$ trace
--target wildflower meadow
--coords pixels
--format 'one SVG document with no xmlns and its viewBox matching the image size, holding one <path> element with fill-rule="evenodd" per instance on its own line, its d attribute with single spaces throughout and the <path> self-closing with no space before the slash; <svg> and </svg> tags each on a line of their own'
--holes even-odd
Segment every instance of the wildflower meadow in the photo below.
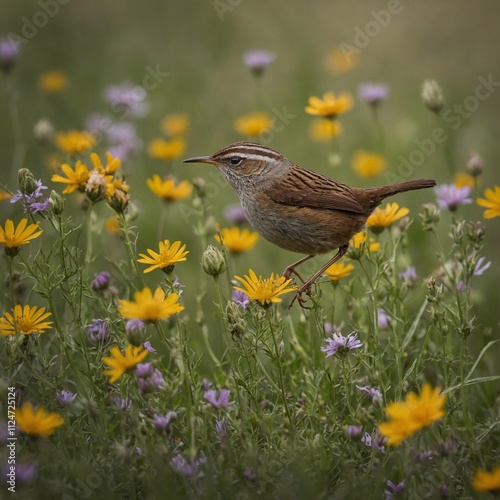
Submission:
<svg viewBox="0 0 500 500">
<path fill-rule="evenodd" d="M 277 2 L 227 0 L 136 3 L 43 0 L 3 4 L 0 25 L 0 284 L 0 498 L 92 498 L 311 499 L 487 499 L 500 494 L 499 262 L 500 226 L 499 129 L 498 4 L 489 0 L 482 7 L 467 1 Z M 185 158 L 211 154 L 237 141 L 250 141 L 276 150 L 295 163 L 352 186 L 371 187 L 424 177 L 437 180 L 437 187 L 399 194 L 383 202 L 349 243 L 348 251 L 297 299 L 297 288 L 333 256 L 327 253 L 306 261 L 290 277 L 282 271 L 301 256 L 267 242 L 248 222 L 237 195 L 213 166 L 182 163 Z"/>
</svg>

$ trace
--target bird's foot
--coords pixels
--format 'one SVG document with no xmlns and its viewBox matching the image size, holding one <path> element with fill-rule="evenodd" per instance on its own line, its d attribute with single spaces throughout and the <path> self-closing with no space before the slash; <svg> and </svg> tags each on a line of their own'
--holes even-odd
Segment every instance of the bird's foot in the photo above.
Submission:
<svg viewBox="0 0 500 500">
<path fill-rule="evenodd" d="M 303 284 L 305 280 L 301 277 L 301 275 L 295 270 L 295 266 L 289 266 L 283 271 L 282 276 L 283 276 L 287 279 L 289 279 L 294 275 L 300 279 Z"/>
<path fill-rule="evenodd" d="M 288 307 L 290 309 L 296 300 L 302 309 L 309 310 L 313 308 L 305 303 L 309 300 L 312 296 L 311 284 L 307 284 L 307 286 L 302 285 L 302 286 L 298 288 Z M 308 297 L 304 299 L 304 293 Z"/>
</svg>

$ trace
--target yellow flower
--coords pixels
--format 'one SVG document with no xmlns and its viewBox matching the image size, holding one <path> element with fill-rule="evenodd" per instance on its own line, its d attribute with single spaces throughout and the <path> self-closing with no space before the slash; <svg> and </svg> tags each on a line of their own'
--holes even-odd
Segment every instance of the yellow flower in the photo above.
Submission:
<svg viewBox="0 0 500 500">
<path fill-rule="evenodd" d="M 112 234 L 121 234 L 121 225 L 120 220 L 117 216 L 114 216 L 107 218 L 105 222 L 105 227 L 108 232 Z"/>
<path fill-rule="evenodd" d="M 170 240 L 164 240 L 163 242 L 159 242 L 159 254 L 152 250 L 148 249 L 149 256 L 145 254 L 139 254 L 142 259 L 138 259 L 137 262 L 152 265 L 143 271 L 147 273 L 157 269 L 162 269 L 169 274 L 173 269 L 175 263 L 179 262 L 186 261 L 186 256 L 189 252 L 185 250 L 186 245 L 181 245 L 181 241 L 176 241 L 170 245 Z"/>
<path fill-rule="evenodd" d="M 484 212 L 483 216 L 487 219 L 495 217 L 500 216 L 500 186 L 495 186 L 494 190 L 490 188 L 487 188 L 484 193 L 485 198 L 478 198 L 477 201 L 478 205 L 485 207 L 489 209 Z"/>
<path fill-rule="evenodd" d="M 383 156 L 377 153 L 372 153 L 361 150 L 355 153 L 352 158 L 352 165 L 354 170 L 360 177 L 367 178 L 375 177 L 385 170 L 386 166 L 386 162 Z"/>
<path fill-rule="evenodd" d="M 243 116 L 239 118 L 234 122 L 234 126 L 237 132 L 245 136 L 257 137 L 263 132 L 269 130 L 272 124 L 272 120 L 267 113 L 258 111 Z"/>
<path fill-rule="evenodd" d="M 140 319 L 146 322 L 154 322 L 161 319 L 165 319 L 183 310 L 185 308 L 178 303 L 179 294 L 174 293 L 166 297 L 164 291 L 158 287 L 153 295 L 151 289 L 146 287 L 141 291 L 137 291 L 134 295 L 135 301 L 119 300 L 119 313 L 127 319 Z"/>
<path fill-rule="evenodd" d="M 475 178 L 469 174 L 464 172 L 459 172 L 455 174 L 454 179 L 454 183 L 457 188 L 461 188 L 466 186 L 471 188 L 475 188 L 476 185 Z"/>
<path fill-rule="evenodd" d="M 394 222 L 409 214 L 409 209 L 402 207 L 401 209 L 397 203 L 388 203 L 384 209 L 378 207 L 369 217 L 367 221 L 367 225 L 373 232 L 377 233 L 381 232 L 384 228 L 388 227 Z"/>
<path fill-rule="evenodd" d="M 5 224 L 5 229 L 0 226 L 0 244 L 4 246 L 6 253 L 10 256 L 16 255 L 20 246 L 30 243 L 34 239 L 40 236 L 44 232 L 40 229 L 38 224 L 30 224 L 28 227 L 28 219 L 23 217 L 16 229 L 13 222 L 14 221 L 8 219 Z"/>
<path fill-rule="evenodd" d="M 291 279 L 286 279 L 285 277 L 272 274 L 269 279 L 263 279 L 261 276 L 257 277 L 253 270 L 249 269 L 249 276 L 244 276 L 243 278 L 236 276 L 234 277 L 239 281 L 240 281 L 244 288 L 238 287 L 234 287 L 235 289 L 246 293 L 250 300 L 257 300 L 263 305 L 269 305 L 276 302 L 281 302 L 280 295 L 295 291 L 297 287 L 293 285 L 289 286 L 292 281 Z"/>
<path fill-rule="evenodd" d="M 169 161 L 178 158 L 185 150 L 186 145 L 184 139 L 179 138 L 175 138 L 169 141 L 159 138 L 157 138 L 150 142 L 148 146 L 148 152 L 151 157 Z"/>
<path fill-rule="evenodd" d="M 324 273 L 330 280 L 335 282 L 345 277 L 349 276 L 354 269 L 354 265 L 350 263 L 346 265 L 342 262 L 337 262 L 332 265 L 326 269 Z"/>
<path fill-rule="evenodd" d="M 44 73 L 39 76 L 38 81 L 38 85 L 41 90 L 48 93 L 56 93 L 66 89 L 69 84 L 69 80 L 67 76 L 64 72 L 56 70 L 52 70 Z"/>
<path fill-rule="evenodd" d="M 83 154 L 92 148 L 96 143 L 96 139 L 90 132 L 84 131 L 71 130 L 67 132 L 57 132 L 55 135 L 55 144 L 64 152 L 70 154 Z"/>
<path fill-rule="evenodd" d="M 19 409 L 15 413 L 16 426 L 24 433 L 34 436 L 48 436 L 54 433 L 57 428 L 64 424 L 64 420 L 58 413 L 49 413 L 42 405 L 35 410 L 31 403 L 26 403 Z"/>
<path fill-rule="evenodd" d="M 35 306 L 31 307 L 28 305 L 22 306 L 17 304 L 12 311 L 13 315 L 7 312 L 0 319 L 0 334 L 4 336 L 20 333 L 26 335 L 33 333 L 44 333 L 45 330 L 52 327 L 53 322 L 49 321 L 44 321 L 52 314 L 49 312 L 45 313 L 45 308 L 39 308 Z"/>
<path fill-rule="evenodd" d="M 54 174 L 51 178 L 52 182 L 58 182 L 67 184 L 67 187 L 63 190 L 63 194 L 67 194 L 77 190 L 84 191 L 90 176 L 90 172 L 84 164 L 79 160 L 78 160 L 73 171 L 70 165 L 65 163 L 61 165 L 61 168 L 66 177 L 64 177 L 58 174 Z"/>
<path fill-rule="evenodd" d="M 407 394 L 404 402 L 398 402 L 390 403 L 384 410 L 391 420 L 387 422 L 380 423 L 378 427 L 381 434 L 388 438 L 388 445 L 398 445 L 407 438 L 411 436 L 419 430 L 430 425 L 434 422 L 443 418 L 445 413 L 443 408 L 446 402 L 446 396 L 442 394 L 439 388 L 432 388 L 429 384 L 425 384 L 422 389 L 419 396 L 413 392 Z"/>
<path fill-rule="evenodd" d="M 180 114 L 171 114 L 164 117 L 160 124 L 161 129 L 165 134 L 169 136 L 176 137 L 180 136 L 186 133 L 189 127 L 190 120 L 188 115 L 179 113 Z"/>
<path fill-rule="evenodd" d="M 304 110 L 309 114 L 321 116 L 325 118 L 333 119 L 338 115 L 347 111 L 353 106 L 353 99 L 351 93 L 342 93 L 337 96 L 332 92 L 328 92 L 323 95 L 323 100 L 315 96 L 310 97 L 308 101 L 309 105 Z"/>
<path fill-rule="evenodd" d="M 231 253 L 236 254 L 242 253 L 251 250 L 257 243 L 259 236 L 257 232 L 251 232 L 247 229 L 240 230 L 237 226 L 232 228 L 224 228 L 220 231 L 221 235 L 215 235 L 215 238 L 218 242 L 223 244 Z"/>
<path fill-rule="evenodd" d="M 115 383 L 124 373 L 133 368 L 139 363 L 147 357 L 148 353 L 142 346 L 133 347 L 130 343 L 125 350 L 125 354 L 123 355 L 118 347 L 114 346 L 110 349 L 111 357 L 104 357 L 104 363 L 111 368 L 102 372 L 109 377 L 109 383 Z"/>
<path fill-rule="evenodd" d="M 367 236 L 365 232 L 361 231 L 354 236 L 350 241 L 351 245 L 358 249 L 365 245 L 367 241 Z M 380 248 L 380 244 L 378 242 L 374 242 L 373 238 L 370 238 L 369 243 L 368 249 L 364 251 L 368 251 L 371 253 L 376 251 Z"/>
<path fill-rule="evenodd" d="M 0 189 L 0 202 L 12 198 L 12 194 L 1 188 Z"/>
<path fill-rule="evenodd" d="M 147 179 L 147 184 L 152 192 L 166 201 L 171 201 L 188 197 L 192 191 L 192 185 L 187 180 L 177 183 L 176 179 L 172 177 L 168 177 L 163 181 L 158 174 L 154 174 L 152 179 Z"/>
<path fill-rule="evenodd" d="M 493 491 L 500 490 L 500 466 L 496 466 L 491 473 L 480 469 L 475 472 L 472 482 L 472 486 L 475 490 L 480 491 Z"/>
<path fill-rule="evenodd" d="M 117 157 L 113 157 L 110 152 L 106 152 L 106 157 L 107 161 L 104 167 L 99 156 L 95 153 L 91 153 L 90 158 L 95 169 L 100 173 L 104 175 L 111 175 L 115 173 L 119 169 L 121 165 L 121 160 Z"/>
<path fill-rule="evenodd" d="M 342 125 L 337 121 L 327 119 L 323 118 L 319 118 L 312 121 L 309 127 L 309 136 L 313 141 L 318 142 L 327 142 L 332 138 L 342 133 L 343 129 Z"/>
<path fill-rule="evenodd" d="M 324 62 L 326 69 L 335 74 L 340 74 L 345 73 L 349 71 L 358 65 L 359 61 L 359 54 L 351 51 L 348 54 L 346 51 L 339 48 L 335 48 L 326 54 Z"/>
</svg>

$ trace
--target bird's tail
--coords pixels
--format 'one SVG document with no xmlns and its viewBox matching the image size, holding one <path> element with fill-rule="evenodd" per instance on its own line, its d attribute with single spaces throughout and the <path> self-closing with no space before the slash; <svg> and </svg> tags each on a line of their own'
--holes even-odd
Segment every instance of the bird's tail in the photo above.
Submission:
<svg viewBox="0 0 500 500">
<path fill-rule="evenodd" d="M 370 188 L 367 190 L 372 192 L 373 207 L 378 206 L 385 198 L 403 192 L 414 190 L 429 188 L 436 185 L 436 181 L 433 179 L 416 179 L 397 183 L 381 187 L 374 188 Z"/>
</svg>

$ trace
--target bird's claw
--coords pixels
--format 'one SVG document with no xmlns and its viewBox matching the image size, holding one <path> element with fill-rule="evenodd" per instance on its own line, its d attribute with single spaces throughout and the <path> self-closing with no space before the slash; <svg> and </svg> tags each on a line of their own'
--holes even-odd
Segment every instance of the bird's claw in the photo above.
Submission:
<svg viewBox="0 0 500 500">
<path fill-rule="evenodd" d="M 312 294 L 311 285 L 309 285 L 306 287 L 302 286 L 297 290 L 288 307 L 290 309 L 295 301 L 297 301 L 299 305 L 302 309 L 309 310 L 313 309 L 312 308 L 311 306 L 306 305 L 306 301 L 309 299 L 303 297 L 304 292 L 306 294 L 308 298 L 312 298 Z"/>
</svg>

